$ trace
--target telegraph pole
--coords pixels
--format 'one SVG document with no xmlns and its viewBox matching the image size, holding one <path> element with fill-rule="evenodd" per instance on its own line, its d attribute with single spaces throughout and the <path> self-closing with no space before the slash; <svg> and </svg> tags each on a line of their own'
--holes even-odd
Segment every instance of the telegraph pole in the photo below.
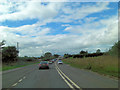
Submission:
<svg viewBox="0 0 120 90">
<path fill-rule="evenodd" d="M 17 47 L 18 55 L 19 57 L 19 42 L 17 42 Z"/>
</svg>

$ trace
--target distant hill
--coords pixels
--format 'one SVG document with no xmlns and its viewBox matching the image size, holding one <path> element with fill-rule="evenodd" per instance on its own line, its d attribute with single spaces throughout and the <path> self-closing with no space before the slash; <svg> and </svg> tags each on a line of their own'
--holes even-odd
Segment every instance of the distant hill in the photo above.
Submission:
<svg viewBox="0 0 120 90">
<path fill-rule="evenodd" d="M 119 56 L 120 58 L 120 41 L 119 41 L 113 45 L 107 53 L 110 55 Z"/>
</svg>

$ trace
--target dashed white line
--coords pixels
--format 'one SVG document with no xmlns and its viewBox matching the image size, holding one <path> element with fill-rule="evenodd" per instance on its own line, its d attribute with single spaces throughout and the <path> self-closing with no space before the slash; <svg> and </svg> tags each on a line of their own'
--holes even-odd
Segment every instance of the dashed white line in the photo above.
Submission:
<svg viewBox="0 0 120 90">
<path fill-rule="evenodd" d="M 16 83 L 12 85 L 13 87 L 17 85 L 17 83 Z"/>
<path fill-rule="evenodd" d="M 26 78 L 25 76 L 16 83 L 12 85 L 12 87 L 16 86 L 16 85 L 22 81 L 22 80 Z"/>
<path fill-rule="evenodd" d="M 25 77 L 24 75 L 23 79 L 27 78 Z"/>
<path fill-rule="evenodd" d="M 17 82 L 20 82 L 24 79 L 21 79 Z"/>
</svg>

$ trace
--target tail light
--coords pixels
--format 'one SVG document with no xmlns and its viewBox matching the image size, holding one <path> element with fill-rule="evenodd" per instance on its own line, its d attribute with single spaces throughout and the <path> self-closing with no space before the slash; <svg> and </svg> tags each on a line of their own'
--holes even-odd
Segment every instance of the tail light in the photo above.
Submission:
<svg viewBox="0 0 120 90">
<path fill-rule="evenodd" d="M 38 65 L 41 66 L 41 64 Z"/>
<path fill-rule="evenodd" d="M 48 67 L 48 64 L 47 65 Z"/>
</svg>

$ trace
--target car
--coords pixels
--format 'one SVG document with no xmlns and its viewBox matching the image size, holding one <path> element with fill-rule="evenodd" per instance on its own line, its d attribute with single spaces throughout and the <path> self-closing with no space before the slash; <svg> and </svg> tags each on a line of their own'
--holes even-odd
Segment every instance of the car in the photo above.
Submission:
<svg viewBox="0 0 120 90">
<path fill-rule="evenodd" d="M 54 59 L 51 60 L 53 64 L 55 61 Z"/>
<path fill-rule="evenodd" d="M 62 64 L 64 63 L 60 60 L 59 59 L 58 64 Z"/>
<path fill-rule="evenodd" d="M 54 62 L 50 61 L 49 60 L 49 64 L 52 64 Z"/>
<path fill-rule="evenodd" d="M 39 69 L 49 69 L 49 66 L 48 61 L 41 61 L 39 64 Z"/>
</svg>

